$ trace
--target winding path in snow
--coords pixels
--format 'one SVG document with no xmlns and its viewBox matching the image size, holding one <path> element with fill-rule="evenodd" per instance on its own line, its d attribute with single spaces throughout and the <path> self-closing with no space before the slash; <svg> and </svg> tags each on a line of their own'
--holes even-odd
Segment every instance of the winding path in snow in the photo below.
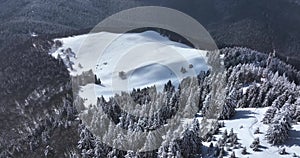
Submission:
<svg viewBox="0 0 300 158">
<path fill-rule="evenodd" d="M 258 123 L 258 119 L 256 115 L 257 113 L 256 112 L 257 108 L 255 108 L 254 112 L 253 116 L 254 114 L 255 119 L 251 125 L 249 126 L 248 131 L 250 136 L 254 139 L 255 139 L 253 132 L 252 134 L 253 126 Z"/>
<path fill-rule="evenodd" d="M 256 124 L 258 124 L 258 120 L 259 120 L 257 116 L 259 115 L 257 112 L 258 109 L 256 107 L 253 113 L 253 117 L 254 115 L 255 119 L 251 125 L 250 127 L 249 125 L 248 131 L 251 137 L 254 139 L 256 138 L 253 132 L 252 133 L 253 129 L 253 125 L 254 127 L 255 125 L 260 126 L 258 125 Z M 265 151 L 269 154 L 271 155 L 272 153 L 272 155 L 280 150 L 272 151 L 270 151 L 270 148 L 267 147 L 267 148 L 263 150 Z M 260 137 L 260 143 L 262 139 Z"/>
</svg>

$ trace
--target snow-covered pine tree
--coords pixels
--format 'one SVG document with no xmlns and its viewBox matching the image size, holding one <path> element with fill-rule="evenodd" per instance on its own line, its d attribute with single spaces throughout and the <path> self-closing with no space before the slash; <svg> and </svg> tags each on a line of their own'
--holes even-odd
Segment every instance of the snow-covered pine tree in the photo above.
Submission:
<svg viewBox="0 0 300 158">
<path fill-rule="evenodd" d="M 254 139 L 254 140 L 250 146 L 250 149 L 251 147 L 253 151 L 258 151 L 259 150 L 260 142 L 260 141 L 258 137 Z"/>
<path fill-rule="evenodd" d="M 180 154 L 181 152 L 182 157 L 189 157 L 194 156 L 196 157 L 201 155 L 202 151 L 201 152 L 202 141 L 199 135 L 198 131 L 190 130 L 188 129 L 184 131 L 182 139 L 179 140 Z"/>
<path fill-rule="evenodd" d="M 247 148 L 245 147 L 243 147 L 241 154 L 244 155 L 245 155 L 249 152 L 247 152 Z"/>
<path fill-rule="evenodd" d="M 226 98 L 224 104 L 221 108 L 220 115 L 219 114 L 219 119 L 230 119 L 235 113 L 235 108 L 237 104 L 237 96 L 238 91 L 234 88 L 229 94 Z"/>
<path fill-rule="evenodd" d="M 277 111 L 278 111 L 280 110 L 276 107 L 280 106 L 277 104 L 280 103 L 276 100 L 275 100 L 272 105 L 266 112 L 264 117 L 262 121 L 264 124 L 268 124 L 272 122 L 272 120 L 274 117 Z"/>
<path fill-rule="evenodd" d="M 284 143 L 288 138 L 289 136 L 289 131 L 291 128 L 291 120 L 289 116 L 284 112 L 280 112 L 276 114 L 273 121 L 272 122 L 269 126 L 269 127 L 265 136 L 267 140 L 270 144 L 276 145 Z"/>
<path fill-rule="evenodd" d="M 300 98 L 298 98 L 293 105 L 294 105 L 294 112 L 292 118 L 294 120 L 297 122 L 300 122 Z"/>
<path fill-rule="evenodd" d="M 273 101 L 274 101 L 275 97 L 276 97 L 274 93 L 276 90 L 276 89 L 277 88 L 273 87 L 272 88 L 267 91 L 269 92 L 267 92 L 263 102 L 262 103 L 262 107 L 267 107 L 271 106 Z"/>
<path fill-rule="evenodd" d="M 236 158 L 235 154 L 234 150 L 230 156 L 230 158 Z"/>
</svg>

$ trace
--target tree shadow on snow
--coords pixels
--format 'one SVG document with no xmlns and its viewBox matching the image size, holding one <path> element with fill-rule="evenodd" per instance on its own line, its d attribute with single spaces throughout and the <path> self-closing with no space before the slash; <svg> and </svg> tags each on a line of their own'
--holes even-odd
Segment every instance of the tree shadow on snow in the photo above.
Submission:
<svg viewBox="0 0 300 158">
<path fill-rule="evenodd" d="M 286 146 L 290 147 L 295 145 L 296 146 L 300 146 L 300 131 L 298 131 L 294 129 L 293 129 L 289 131 L 290 136 L 288 140 L 285 144 Z"/>
<path fill-rule="evenodd" d="M 253 115 L 258 114 L 250 110 L 243 110 L 241 111 L 236 111 L 236 112 L 233 118 L 231 119 L 244 119 L 255 118 L 255 116 Z"/>
<path fill-rule="evenodd" d="M 265 149 L 263 150 L 268 149 L 268 147 L 260 145 L 259 146 L 260 149 Z"/>
</svg>

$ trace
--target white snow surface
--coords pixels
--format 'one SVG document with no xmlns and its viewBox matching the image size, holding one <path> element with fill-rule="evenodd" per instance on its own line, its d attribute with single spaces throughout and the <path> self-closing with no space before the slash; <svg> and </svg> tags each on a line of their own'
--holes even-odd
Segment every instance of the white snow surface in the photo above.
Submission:
<svg viewBox="0 0 300 158">
<path fill-rule="evenodd" d="M 141 88 L 155 85 L 158 90 L 161 90 L 164 84 L 171 80 L 173 84 L 178 85 L 183 78 L 197 75 L 202 70 L 206 71 L 211 67 L 206 63 L 207 59 L 206 55 L 208 51 L 198 50 L 190 47 L 184 44 L 172 41 L 156 32 L 152 31 L 147 31 L 140 33 L 132 33 L 120 34 L 104 32 L 76 36 L 59 39 L 55 39 L 63 42 L 63 47 L 59 48 L 56 52 L 52 53 L 53 57 L 57 58 L 58 53 L 64 61 L 66 57 L 62 51 L 71 48 L 76 55 L 75 57 L 70 57 L 74 70 L 69 69 L 71 75 L 74 76 L 79 75 L 84 71 L 92 69 L 95 74 L 101 79 L 102 85 L 98 86 L 92 83 L 82 88 L 80 95 L 88 100 L 86 104 L 90 104 L 95 101 L 94 97 L 104 96 L 107 99 L 116 93 L 120 93 L 122 91 L 130 91 L 134 88 Z M 122 79 L 119 75 L 123 70 L 126 78 L 127 79 Z M 184 68 L 186 72 L 182 73 L 180 68 Z M 77 67 L 80 64 L 82 68 Z M 95 92 L 95 96 L 91 94 Z"/>
</svg>

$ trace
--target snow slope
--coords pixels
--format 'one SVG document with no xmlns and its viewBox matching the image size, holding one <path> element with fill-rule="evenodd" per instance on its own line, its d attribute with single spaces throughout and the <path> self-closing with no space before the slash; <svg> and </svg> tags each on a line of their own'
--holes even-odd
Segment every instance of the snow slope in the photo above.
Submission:
<svg viewBox="0 0 300 158">
<path fill-rule="evenodd" d="M 225 129 L 229 132 L 233 127 L 234 133 L 237 133 L 238 141 L 240 143 L 247 148 L 247 152 L 250 154 L 244 155 L 241 154 L 242 149 L 234 149 L 236 157 L 264 158 L 291 157 L 294 152 L 295 153 L 300 156 L 300 135 L 299 137 L 300 129 L 300 124 L 293 125 L 291 130 L 289 139 L 285 145 L 279 146 L 272 146 L 266 141 L 264 137 L 268 128 L 268 125 L 266 125 L 261 122 L 263 118 L 265 113 L 268 108 L 244 108 L 242 109 L 236 109 L 236 115 L 230 120 L 224 120 L 225 127 L 220 129 L 223 133 Z M 258 137 L 259 138 L 261 147 L 259 152 L 253 152 L 250 146 L 253 140 Z M 288 154 L 286 155 L 279 155 L 279 149 L 285 147 Z M 254 132 L 259 127 L 261 134 L 254 134 Z M 222 134 L 216 136 L 217 140 L 222 137 Z M 232 151 L 229 151 L 229 155 L 226 157 L 229 157 Z"/>
<path fill-rule="evenodd" d="M 177 42 L 171 41 L 166 37 L 162 36 L 158 33 L 153 31 L 148 31 L 141 33 L 135 33 L 119 34 L 104 32 L 77 36 L 60 39 L 56 39 L 63 42 L 63 46 L 51 55 L 57 58 L 58 54 L 66 61 L 66 55 L 62 52 L 70 47 L 75 54 L 75 57 L 70 56 L 70 59 L 73 64 L 73 70 L 69 69 L 71 75 L 74 76 L 79 75 L 84 71 L 92 69 L 95 74 L 101 79 L 102 85 L 98 86 L 92 83 L 81 88 L 80 96 L 87 98 L 87 103 L 88 105 L 94 102 L 96 97 L 103 95 L 106 99 L 113 95 L 122 91 L 130 91 L 134 88 L 140 88 L 155 85 L 159 91 L 167 81 L 170 80 L 176 85 L 185 77 L 197 75 L 202 70 L 208 71 L 209 67 L 206 63 L 207 60 L 206 55 L 207 52 L 191 48 L 188 46 Z M 122 79 L 118 74 L 123 71 L 126 79 Z M 78 67 L 80 63 L 82 67 Z M 185 73 L 182 68 L 187 71 Z M 91 94 L 95 92 L 95 96 Z"/>
</svg>

